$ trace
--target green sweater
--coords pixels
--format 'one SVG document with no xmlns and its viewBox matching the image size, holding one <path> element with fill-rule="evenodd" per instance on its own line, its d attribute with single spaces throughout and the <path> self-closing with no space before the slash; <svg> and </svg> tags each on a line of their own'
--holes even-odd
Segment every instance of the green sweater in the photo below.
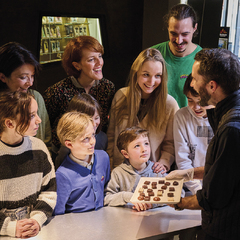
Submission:
<svg viewBox="0 0 240 240">
<path fill-rule="evenodd" d="M 152 48 L 158 49 L 161 53 L 166 62 L 167 69 L 168 75 L 168 93 L 175 98 L 180 108 L 187 106 L 187 99 L 185 95 L 183 93 L 183 89 L 185 82 L 185 81 L 188 76 L 192 71 L 192 66 L 194 62 L 194 58 L 197 52 L 198 52 L 202 49 L 198 44 L 196 49 L 190 54 L 184 57 L 177 57 L 172 54 L 169 47 L 169 41 L 168 41 L 152 46 Z"/>
</svg>

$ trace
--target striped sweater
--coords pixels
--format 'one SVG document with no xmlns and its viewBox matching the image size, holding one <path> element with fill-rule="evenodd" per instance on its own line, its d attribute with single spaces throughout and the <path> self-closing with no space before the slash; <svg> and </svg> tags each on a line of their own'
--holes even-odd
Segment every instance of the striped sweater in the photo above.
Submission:
<svg viewBox="0 0 240 240">
<path fill-rule="evenodd" d="M 55 172 L 51 158 L 46 146 L 40 139 L 33 137 L 25 136 L 22 145 L 15 147 L 10 147 L 1 142 L 0 143 L 0 209 L 6 208 L 9 209 L 13 209 L 25 206 L 32 206 L 33 208 L 30 214 L 30 218 L 36 220 L 41 227 L 47 218 L 51 216 L 56 203 L 57 194 L 56 193 L 56 183 Z M 10 221 L 10 218 L 5 216 L 1 211 L 0 214 L 0 235 L 7 235 L 15 237 L 16 221 Z"/>
</svg>

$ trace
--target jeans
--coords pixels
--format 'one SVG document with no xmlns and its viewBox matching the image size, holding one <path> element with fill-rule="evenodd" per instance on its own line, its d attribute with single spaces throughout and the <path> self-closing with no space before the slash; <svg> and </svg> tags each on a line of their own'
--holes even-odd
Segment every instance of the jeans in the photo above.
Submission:
<svg viewBox="0 0 240 240">
<path fill-rule="evenodd" d="M 5 208 L 0 211 L 4 213 L 6 217 L 10 217 L 11 221 L 25 219 L 30 217 L 30 207 L 28 206 L 24 206 L 26 207 L 22 207 L 15 209 L 7 209 Z"/>
</svg>

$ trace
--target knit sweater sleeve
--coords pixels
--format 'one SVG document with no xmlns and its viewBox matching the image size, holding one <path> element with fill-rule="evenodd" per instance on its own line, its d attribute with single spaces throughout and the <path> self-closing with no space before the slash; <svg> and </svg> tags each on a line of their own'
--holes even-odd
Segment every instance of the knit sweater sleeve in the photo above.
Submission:
<svg viewBox="0 0 240 240">
<path fill-rule="evenodd" d="M 2 209 L 13 209 L 26 206 L 31 206 L 30 218 L 35 219 L 41 227 L 48 217 L 52 216 L 52 213 L 55 206 L 57 197 L 56 192 L 55 172 L 51 158 L 46 146 L 40 139 L 33 137 L 26 136 L 21 146 L 14 148 L 1 144 L 1 152 L 0 156 L 1 160 L 1 174 L 0 172 L 1 180 L 1 203 Z M 5 217 L 4 213 L 0 210 L 0 234 L 15 237 L 16 225 L 16 221 L 10 221 L 10 217 Z"/>
<path fill-rule="evenodd" d="M 122 191 L 120 184 L 121 182 L 118 176 L 117 171 L 114 169 L 111 174 L 111 178 L 105 190 L 105 192 L 104 205 L 115 206 L 122 206 L 129 202 L 133 194 L 132 192 L 124 191 Z"/>
<path fill-rule="evenodd" d="M 173 122 L 174 116 L 177 111 L 179 108 L 177 103 L 175 99 L 169 95 L 168 94 L 167 103 L 167 117 L 168 115 L 166 130 L 165 136 L 162 143 L 161 144 L 161 157 L 159 161 L 161 163 L 167 167 L 169 171 L 170 167 L 174 161 L 175 159 L 174 141 L 173 138 Z"/>
<path fill-rule="evenodd" d="M 57 197 L 56 190 L 56 181 L 55 170 L 48 150 L 45 144 L 41 141 L 40 140 L 38 147 L 43 150 L 46 154 L 49 165 L 45 164 L 43 167 L 43 173 L 41 185 L 40 192 L 38 196 L 36 205 L 34 206 L 32 211 L 30 214 L 30 218 L 34 219 L 38 222 L 41 227 L 45 221 L 46 221 L 48 217 L 51 217 L 56 204 Z"/>
<path fill-rule="evenodd" d="M 0 212 L 0 224 L 1 228 L 0 235 L 7 235 L 13 237 L 15 237 L 16 233 L 16 225 L 17 221 L 11 221 L 10 217 L 6 217 L 4 214 L 5 213 Z"/>
<path fill-rule="evenodd" d="M 182 108 L 175 114 L 174 119 L 173 130 L 174 128 L 174 139 L 175 153 L 176 163 L 178 167 L 178 169 L 186 169 L 193 168 L 192 161 L 189 156 L 190 156 L 189 141 L 189 134 L 187 134 L 187 128 L 186 124 L 187 124 L 185 115 L 190 114 L 183 108 Z"/>
<path fill-rule="evenodd" d="M 175 156 L 176 162 L 178 169 L 182 170 L 187 169 L 193 168 L 193 161 L 191 158 L 191 154 L 190 150 L 191 144 L 190 136 L 192 133 L 191 134 L 191 129 L 189 129 L 190 114 L 187 110 L 187 107 L 183 107 L 185 108 L 182 108 L 175 114 L 174 119 L 173 130 L 174 128 L 174 136 Z M 193 181 L 189 181 L 184 184 L 192 193 L 192 194 L 196 194 L 197 191 L 202 188 L 202 184 L 200 180 L 191 180 Z"/>
<path fill-rule="evenodd" d="M 109 124 L 107 133 L 108 141 L 107 153 L 108 153 L 110 160 L 110 166 L 112 170 L 115 166 L 115 164 L 120 165 L 118 164 L 122 163 L 123 159 L 122 155 L 120 153 L 118 154 L 115 153 L 120 151 L 116 150 L 116 140 L 122 128 L 122 126 L 117 126 L 116 111 L 114 110 L 117 104 L 121 101 L 124 96 L 124 95 L 121 88 L 120 90 L 118 90 L 113 99 L 109 117 Z M 122 157 L 120 160 L 119 156 Z"/>
<path fill-rule="evenodd" d="M 196 193 L 199 204 L 204 210 L 208 211 L 212 211 L 212 209 L 222 209 L 229 205 L 234 197 L 236 192 L 236 187 L 239 186 L 240 178 L 239 172 L 240 164 L 239 158 L 240 154 L 240 148 L 235 146 L 239 146 L 240 140 L 240 126 L 237 126 L 236 122 L 233 123 L 234 126 L 227 127 L 220 133 L 218 132 L 217 138 L 213 138 L 216 139 L 210 143 L 208 151 L 206 156 L 205 173 L 203 181 L 203 188 Z M 222 193 L 221 189 L 224 189 L 224 198 Z M 213 155 L 214 157 L 214 162 L 213 159 Z"/>
</svg>

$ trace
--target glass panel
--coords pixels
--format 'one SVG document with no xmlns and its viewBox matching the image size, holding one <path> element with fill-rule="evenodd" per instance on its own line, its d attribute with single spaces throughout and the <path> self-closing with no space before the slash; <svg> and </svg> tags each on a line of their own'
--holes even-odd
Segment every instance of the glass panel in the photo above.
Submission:
<svg viewBox="0 0 240 240">
<path fill-rule="evenodd" d="M 85 35 L 95 37 L 102 45 L 102 39 L 101 35 L 99 19 L 97 18 L 91 18 L 69 17 L 42 16 L 42 21 L 41 33 L 40 52 L 40 63 L 43 64 L 57 61 L 61 61 L 62 55 L 67 44 L 72 38 Z"/>
<path fill-rule="evenodd" d="M 228 8 L 227 19 L 226 26 L 229 27 L 230 27 L 229 40 L 230 44 L 229 46 L 229 50 L 233 52 L 234 48 L 235 41 L 236 27 L 237 18 L 238 6 L 238 0 L 229 0 L 228 3 Z"/>
<path fill-rule="evenodd" d="M 219 26 L 224 27 L 226 26 L 226 22 L 227 8 L 227 1 L 229 0 L 223 0 L 223 5 L 221 17 L 221 25 Z"/>
</svg>

